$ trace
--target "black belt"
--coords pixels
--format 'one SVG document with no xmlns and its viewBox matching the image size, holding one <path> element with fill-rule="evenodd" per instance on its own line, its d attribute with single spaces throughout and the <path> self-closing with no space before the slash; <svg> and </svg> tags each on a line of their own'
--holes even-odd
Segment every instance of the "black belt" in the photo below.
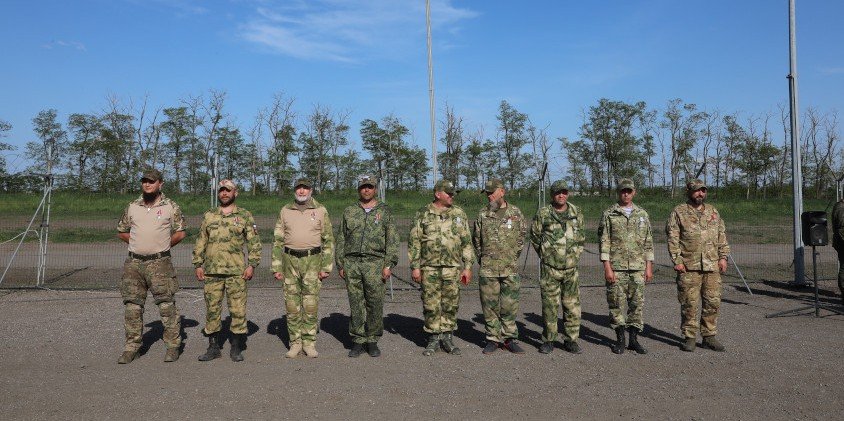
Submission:
<svg viewBox="0 0 844 421">
<path fill-rule="evenodd" d="M 292 249 L 284 246 L 284 252 L 295 257 L 300 258 L 318 254 L 321 253 L 322 249 L 320 245 L 311 249 L 301 250 Z"/>
<path fill-rule="evenodd" d="M 145 255 L 137 254 L 129 251 L 129 257 L 139 260 L 146 261 L 153 260 L 165 257 L 170 257 L 171 255 L 170 250 L 165 251 L 149 255 Z"/>
</svg>

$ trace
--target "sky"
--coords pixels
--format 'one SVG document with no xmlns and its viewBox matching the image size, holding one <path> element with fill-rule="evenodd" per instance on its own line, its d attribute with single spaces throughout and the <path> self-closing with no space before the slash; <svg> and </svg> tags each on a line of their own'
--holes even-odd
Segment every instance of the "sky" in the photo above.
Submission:
<svg viewBox="0 0 844 421">
<path fill-rule="evenodd" d="M 151 108 L 178 106 L 180 99 L 214 90 L 227 92 L 226 109 L 245 132 L 252 124 L 258 109 L 268 106 L 278 92 L 295 99 L 294 108 L 303 119 L 316 104 L 349 114 L 351 144 L 360 146 L 359 121 L 395 114 L 412 130 L 410 142 L 430 149 L 425 0 L 81 0 L 77 1 L 3 0 L 0 4 L 0 118 L 14 125 L 5 141 L 20 148 L 6 154 L 10 172 L 22 169 L 21 145 L 36 139 L 30 120 L 41 110 L 55 107 L 63 124 L 70 113 L 96 113 L 105 109 L 110 95 L 136 103 L 146 97 Z M 555 138 L 577 139 L 585 111 L 601 98 L 631 102 L 642 101 L 659 110 L 675 97 L 704 109 L 751 115 L 773 112 L 788 104 L 788 0 L 605 0 L 577 1 L 431 0 L 434 77 L 437 119 L 441 119 L 446 102 L 463 120 L 467 131 L 483 130 L 488 138 L 495 137 L 497 105 L 504 99 Z M 824 113 L 844 110 L 844 6 L 841 0 L 797 1 L 797 54 L 800 109 L 812 107 Z M 566 163 L 557 160 L 551 171 L 561 172 Z"/>
</svg>

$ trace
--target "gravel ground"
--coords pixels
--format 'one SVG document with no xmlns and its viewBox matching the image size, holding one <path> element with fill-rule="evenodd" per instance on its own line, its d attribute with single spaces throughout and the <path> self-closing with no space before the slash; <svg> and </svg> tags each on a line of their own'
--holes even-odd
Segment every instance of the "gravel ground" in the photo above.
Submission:
<svg viewBox="0 0 844 421">
<path fill-rule="evenodd" d="M 807 291 L 792 291 L 779 284 L 755 283 L 753 297 L 734 285 L 725 286 L 719 336 L 729 349 L 722 354 L 698 348 L 693 354 L 678 350 L 679 311 L 674 285 L 662 281 L 647 288 L 645 345 L 650 351 L 648 355 L 612 354 L 604 293 L 601 287 L 582 287 L 583 317 L 581 340 L 583 355 L 570 355 L 558 347 L 551 355 L 538 354 L 541 317 L 538 288 L 524 289 L 518 327 L 528 352 L 520 356 L 500 351 L 491 355 L 480 354 L 484 339 L 476 286 L 463 292 L 456 343 L 465 351 L 461 357 L 438 353 L 431 357 L 422 357 L 421 305 L 417 291 L 401 291 L 385 306 L 386 332 L 380 343 L 383 357 L 348 359 L 348 304 L 344 287 L 333 283 L 326 284 L 320 301 L 321 331 L 318 337 L 319 359 L 284 359 L 286 338 L 281 289 L 252 289 L 249 299 L 250 334 L 244 362 L 235 364 L 227 358 L 228 344 L 221 359 L 204 363 L 195 360 L 208 344 L 201 334 L 205 307 L 199 290 L 183 290 L 177 295 L 187 342 L 179 362 L 165 364 L 160 322 L 155 307 L 148 301 L 143 356 L 129 365 L 115 364 L 122 349 L 122 305 L 117 291 L 0 290 L 0 338 L 0 411 L 5 419 L 115 419 L 120 418 L 299 419 L 535 419 L 566 418 L 605 419 L 839 419 L 844 412 L 843 317 L 823 310 L 820 318 L 804 315 L 766 319 L 765 314 L 806 304 Z M 822 300 L 842 310 L 834 283 L 823 283 Z"/>
</svg>

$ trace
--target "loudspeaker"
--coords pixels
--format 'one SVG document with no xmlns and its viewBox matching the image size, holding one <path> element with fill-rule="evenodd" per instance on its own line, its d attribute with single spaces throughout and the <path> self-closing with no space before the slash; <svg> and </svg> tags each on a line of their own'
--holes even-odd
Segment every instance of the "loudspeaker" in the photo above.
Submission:
<svg viewBox="0 0 844 421">
<path fill-rule="evenodd" d="M 802 232 L 802 239 L 804 244 L 808 246 L 826 246 L 828 242 L 827 223 L 826 212 L 822 211 L 806 211 L 801 214 Z"/>
</svg>

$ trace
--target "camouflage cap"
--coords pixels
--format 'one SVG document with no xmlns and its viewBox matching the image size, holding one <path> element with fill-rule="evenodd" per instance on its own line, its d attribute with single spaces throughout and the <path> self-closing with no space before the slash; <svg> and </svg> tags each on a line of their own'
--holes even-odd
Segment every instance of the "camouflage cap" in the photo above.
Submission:
<svg viewBox="0 0 844 421">
<path fill-rule="evenodd" d="M 373 187 L 373 188 L 377 186 L 378 182 L 377 178 L 373 176 L 369 175 L 360 175 L 358 178 L 358 189 L 362 188 L 364 186 L 369 185 Z"/>
<path fill-rule="evenodd" d="M 704 181 L 700 179 L 695 179 L 690 181 L 686 184 L 686 188 L 688 192 L 692 192 L 696 191 L 700 189 L 704 189 L 707 187 Z"/>
<path fill-rule="evenodd" d="M 224 179 L 219 182 L 218 186 L 218 190 L 224 188 L 228 190 L 233 191 L 237 190 L 237 186 L 235 182 L 229 179 Z"/>
<path fill-rule="evenodd" d="M 570 190 L 569 189 L 567 183 L 563 180 L 558 180 L 553 182 L 550 188 L 550 193 L 551 195 L 555 195 L 560 192 L 565 190 L 566 191 Z"/>
<path fill-rule="evenodd" d="M 309 189 L 310 189 L 314 188 L 311 182 L 308 178 L 301 178 L 297 179 L 294 185 L 294 189 L 300 187 L 298 186 L 303 186 Z"/>
<path fill-rule="evenodd" d="M 618 192 L 619 191 L 626 189 L 635 190 L 635 184 L 632 179 L 625 178 L 620 180 L 619 180 L 617 188 Z"/>
<path fill-rule="evenodd" d="M 441 191 L 452 195 L 457 193 L 454 184 L 450 181 L 442 179 L 437 181 L 434 187 L 434 192 L 439 192 Z"/>
<path fill-rule="evenodd" d="M 142 175 L 141 180 L 147 179 L 152 181 L 154 182 L 159 181 L 163 181 L 163 177 L 161 172 L 159 170 L 152 168 L 145 170 Z"/>
<path fill-rule="evenodd" d="M 504 186 L 501 180 L 499 179 L 491 179 L 486 182 L 486 183 L 483 189 L 482 190 L 483 193 L 490 194 L 494 192 L 499 188 L 504 188 Z"/>
</svg>

